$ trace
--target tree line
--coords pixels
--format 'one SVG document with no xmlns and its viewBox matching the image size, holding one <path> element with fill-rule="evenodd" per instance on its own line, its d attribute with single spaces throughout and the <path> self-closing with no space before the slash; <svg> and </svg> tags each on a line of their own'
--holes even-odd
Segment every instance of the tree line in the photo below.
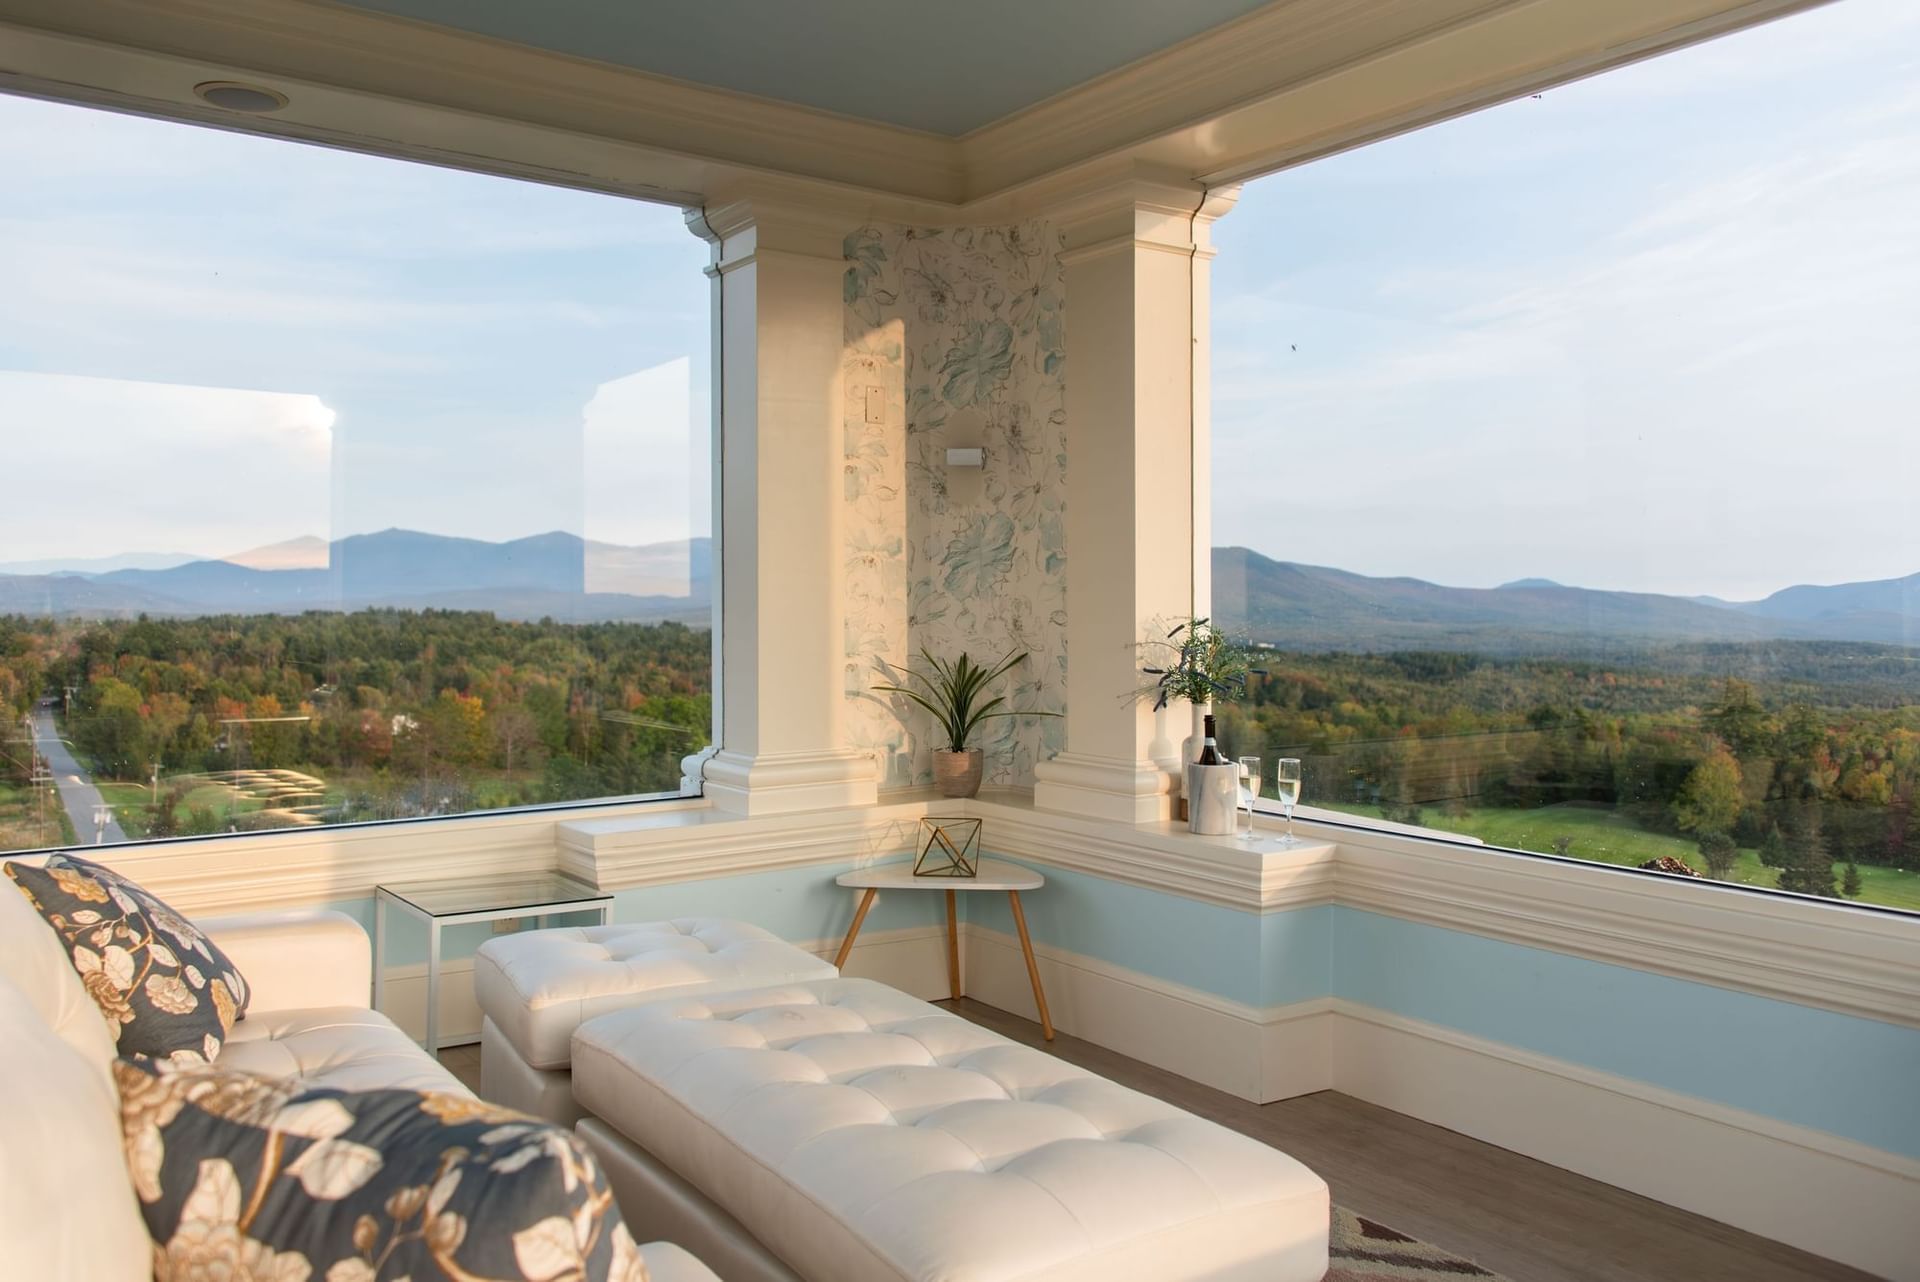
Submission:
<svg viewBox="0 0 1920 1282">
<path fill-rule="evenodd" d="M 101 780 L 147 781 L 157 766 L 163 777 L 244 769 L 305 771 L 337 782 L 328 819 L 393 817 L 499 805 L 676 790 L 680 759 L 708 742 L 711 712 L 710 633 L 679 624 L 511 622 L 483 612 L 384 610 L 343 614 L 243 615 L 82 622 L 0 617 L 0 704 L 16 723 L 40 697 L 54 696 L 73 748 Z M 171 807 L 156 807 L 157 823 L 179 822 Z"/>
<path fill-rule="evenodd" d="M 1694 840 L 1710 876 L 1726 877 L 1744 845 L 1779 872 L 1781 888 L 1826 896 L 1858 891 L 1858 864 L 1920 870 L 1920 701 L 1912 687 L 1913 656 L 1877 647 L 1810 642 L 1710 647 L 1718 663 L 1700 661 L 1705 647 L 1608 663 L 1423 651 L 1377 655 L 1268 651 L 1246 702 L 1219 709 L 1224 739 L 1306 761 L 1308 802 L 1378 806 L 1387 817 L 1418 823 L 1426 809 L 1531 808 L 1574 802 L 1616 809 L 1645 830 Z"/>
</svg>

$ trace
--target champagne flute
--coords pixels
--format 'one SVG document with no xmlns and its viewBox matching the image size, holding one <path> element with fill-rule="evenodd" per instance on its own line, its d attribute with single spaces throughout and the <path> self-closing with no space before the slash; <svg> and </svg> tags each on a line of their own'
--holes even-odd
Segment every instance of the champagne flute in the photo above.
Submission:
<svg viewBox="0 0 1920 1282">
<path fill-rule="evenodd" d="M 1254 834 L 1254 803 L 1260 793 L 1262 778 L 1262 760 L 1256 756 L 1242 756 L 1237 759 L 1239 770 L 1239 804 L 1245 808 L 1247 815 L 1247 829 L 1240 837 L 1241 841 L 1248 844 L 1257 844 L 1260 839 Z"/>
<path fill-rule="evenodd" d="M 1280 803 L 1286 819 L 1286 833 L 1282 843 L 1290 845 L 1296 843 L 1292 831 L 1293 811 L 1299 800 L 1303 781 L 1302 760 L 1295 758 L 1282 758 L 1277 761 L 1276 778 L 1276 796 Z"/>
</svg>

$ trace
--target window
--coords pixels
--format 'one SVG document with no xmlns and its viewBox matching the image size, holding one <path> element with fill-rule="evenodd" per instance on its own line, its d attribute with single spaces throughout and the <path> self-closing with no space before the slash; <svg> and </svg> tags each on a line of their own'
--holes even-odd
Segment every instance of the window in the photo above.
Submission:
<svg viewBox="0 0 1920 1282">
<path fill-rule="evenodd" d="M 1920 389 L 1920 101 L 1920 17 L 1896 0 L 1854 0 L 1253 182 L 1218 231 L 1214 305 L 1214 611 L 1269 649 L 1250 701 L 1222 712 L 1227 751 L 1306 761 L 1305 803 L 1543 854 L 1696 873 L 1743 884 L 1920 910 L 1920 442 L 1913 411 Z"/>
<path fill-rule="evenodd" d="M 7 479 L 0 553 L 0 850 L 422 817 L 680 790 L 680 760 L 708 743 L 711 721 L 706 252 L 675 211 L 615 198 L 18 98 L 1 97 L 0 402 Z"/>
</svg>

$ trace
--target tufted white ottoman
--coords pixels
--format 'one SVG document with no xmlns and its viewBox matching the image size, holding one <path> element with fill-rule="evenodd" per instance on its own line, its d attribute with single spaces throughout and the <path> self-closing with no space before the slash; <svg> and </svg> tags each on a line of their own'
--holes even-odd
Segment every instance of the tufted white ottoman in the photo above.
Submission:
<svg viewBox="0 0 1920 1282">
<path fill-rule="evenodd" d="M 734 1282 L 1069 1282 L 1318 1282 L 1328 1267 L 1329 1190 L 1307 1167 L 1266 1145 L 1120 1086 L 871 981 L 835 979 L 656 1002 L 587 1021 L 574 1035 L 574 1091 L 591 1116 L 577 1128 L 598 1152 L 634 1232 L 677 1240 Z"/>
<path fill-rule="evenodd" d="M 679 995 L 836 976 L 834 966 L 750 924 L 719 918 L 686 918 L 658 922 L 530 931 L 493 938 L 482 945 L 475 960 L 474 989 L 482 1013 L 482 1096 L 569 1126 L 580 1116 L 570 1089 L 570 1045 L 575 1028 L 586 1018 L 665 995 Z"/>
</svg>

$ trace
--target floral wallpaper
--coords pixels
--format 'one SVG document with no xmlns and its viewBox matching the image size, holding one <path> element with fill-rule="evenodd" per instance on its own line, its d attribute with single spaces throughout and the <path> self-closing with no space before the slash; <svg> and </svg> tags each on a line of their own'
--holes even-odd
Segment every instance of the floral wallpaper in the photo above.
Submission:
<svg viewBox="0 0 1920 1282">
<path fill-rule="evenodd" d="M 888 677 L 881 662 L 904 665 L 924 648 L 946 659 L 965 651 L 985 662 L 1018 648 L 1032 656 L 1000 683 L 1017 706 L 1060 712 L 1065 708 L 1064 371 L 1060 237 L 1047 223 L 980 228 L 863 227 L 846 237 L 845 465 L 847 602 L 845 671 L 851 740 L 880 759 L 883 788 L 929 782 L 936 737 L 931 715 L 904 700 L 871 692 Z M 1064 745 L 1063 720 L 1051 717 L 991 720 L 978 737 L 989 785 L 1031 786 L 1034 766 Z M 984 447 L 984 473 L 950 479 L 944 452 L 952 442 Z M 883 422 L 868 422 L 869 389 L 878 388 Z"/>
</svg>

